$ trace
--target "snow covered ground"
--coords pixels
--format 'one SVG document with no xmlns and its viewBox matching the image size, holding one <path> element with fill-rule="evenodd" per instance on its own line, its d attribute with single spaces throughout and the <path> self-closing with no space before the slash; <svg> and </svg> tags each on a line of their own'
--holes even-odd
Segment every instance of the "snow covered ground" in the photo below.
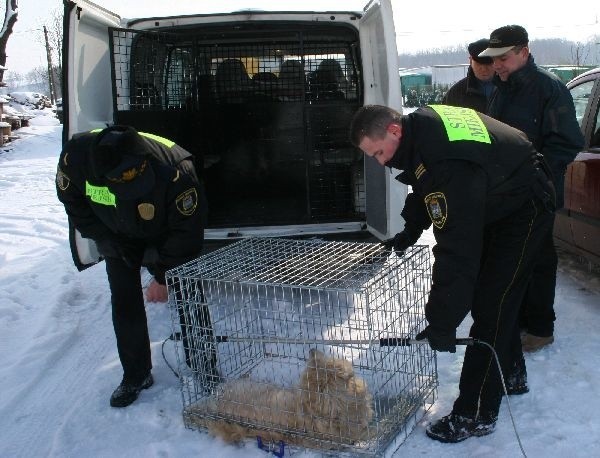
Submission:
<svg viewBox="0 0 600 458">
<path fill-rule="evenodd" d="M 109 292 L 103 263 L 78 274 L 70 259 L 65 212 L 55 196 L 54 179 L 62 129 L 54 117 L 42 116 L 31 120 L 31 126 L 17 131 L 21 138 L 0 149 L 0 457 L 266 457 L 252 442 L 240 447 L 227 445 L 202 433 L 184 428 L 181 415 L 182 402 L 178 382 L 161 356 L 161 342 L 171 333 L 169 312 L 164 304 L 147 304 L 156 385 L 142 393 L 138 401 L 126 409 L 109 408 L 109 396 L 122 377 L 112 329 Z M 600 277 L 564 254 L 561 258 L 556 299 L 557 320 L 556 341 L 551 347 L 526 357 L 531 391 L 526 395 L 510 398 L 516 424 L 528 457 L 579 457 L 600 456 Z M 428 422 L 448 413 L 456 395 L 463 353 L 461 349 L 455 354 L 438 354 L 439 399 L 394 456 L 403 457 L 516 457 L 521 454 L 504 402 L 496 432 L 488 437 L 470 439 L 460 444 L 442 444 L 425 437 L 424 429 Z M 466 319 L 458 335 L 467 335 L 469 323 Z M 432 244 L 432 233 L 426 233 L 420 242 Z M 304 451 L 297 456 L 312 457 L 318 454 Z M 171 341 L 165 347 L 168 356 L 173 354 Z"/>
</svg>

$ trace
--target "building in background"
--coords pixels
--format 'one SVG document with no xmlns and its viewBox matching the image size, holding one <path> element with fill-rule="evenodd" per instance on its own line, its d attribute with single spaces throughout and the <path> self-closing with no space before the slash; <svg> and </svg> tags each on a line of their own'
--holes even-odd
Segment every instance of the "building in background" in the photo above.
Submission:
<svg viewBox="0 0 600 458">
<path fill-rule="evenodd" d="M 407 69 L 400 69 L 401 86 L 404 106 L 409 108 L 422 106 L 434 103 L 441 103 L 443 97 L 449 88 L 453 84 L 466 76 L 470 64 L 450 64 L 448 65 L 437 65 Z"/>
</svg>

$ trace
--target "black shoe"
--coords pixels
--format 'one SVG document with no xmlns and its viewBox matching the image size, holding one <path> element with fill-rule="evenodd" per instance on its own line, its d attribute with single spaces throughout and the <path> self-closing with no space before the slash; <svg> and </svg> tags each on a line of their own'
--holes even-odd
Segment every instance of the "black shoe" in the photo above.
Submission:
<svg viewBox="0 0 600 458">
<path fill-rule="evenodd" d="M 538 336 L 531 334 L 527 333 L 521 336 L 521 340 L 522 348 L 523 352 L 535 352 L 553 343 L 554 339 L 553 335 L 547 336 Z"/>
<path fill-rule="evenodd" d="M 507 394 L 510 395 L 520 395 L 525 394 L 529 392 L 529 388 L 528 387 L 526 379 L 524 382 L 511 382 L 507 381 L 506 386 Z"/>
<path fill-rule="evenodd" d="M 521 395 L 529 392 L 527 381 L 527 373 L 524 358 L 521 357 L 517 362 L 515 362 L 511 371 L 505 379 L 506 391 L 508 395 Z"/>
<path fill-rule="evenodd" d="M 140 383 L 132 383 L 125 380 L 125 377 L 119 386 L 113 392 L 110 399 L 110 405 L 113 407 L 126 407 L 136 400 L 141 390 L 149 388 L 153 385 L 153 379 L 152 374 L 148 374 Z"/>
<path fill-rule="evenodd" d="M 455 443 L 460 442 L 470 437 L 474 436 L 478 437 L 490 434 L 495 430 L 496 419 L 485 421 L 481 419 L 476 420 L 452 413 L 429 425 L 426 429 L 426 434 L 431 438 L 446 443 Z"/>
</svg>

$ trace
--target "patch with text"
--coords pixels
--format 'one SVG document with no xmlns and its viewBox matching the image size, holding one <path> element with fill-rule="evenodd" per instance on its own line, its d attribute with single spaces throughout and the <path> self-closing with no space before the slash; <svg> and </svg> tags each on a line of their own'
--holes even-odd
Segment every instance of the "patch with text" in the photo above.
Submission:
<svg viewBox="0 0 600 458">
<path fill-rule="evenodd" d="M 96 203 L 101 205 L 112 206 L 116 207 L 116 198 L 114 194 L 105 186 L 97 186 L 90 183 L 86 181 L 85 195 L 90 198 L 90 200 Z"/>
<path fill-rule="evenodd" d="M 429 105 L 441 118 L 447 134 L 449 141 L 458 141 L 465 140 L 490 144 L 491 140 L 487 128 L 475 110 L 469 108 L 457 107 L 442 105 Z"/>
</svg>

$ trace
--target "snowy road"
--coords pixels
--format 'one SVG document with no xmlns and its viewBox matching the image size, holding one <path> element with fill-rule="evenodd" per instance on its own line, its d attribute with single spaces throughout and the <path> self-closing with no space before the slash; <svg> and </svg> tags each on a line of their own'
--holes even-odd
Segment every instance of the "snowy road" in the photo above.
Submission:
<svg viewBox="0 0 600 458">
<path fill-rule="evenodd" d="M 178 382 L 162 358 L 159 346 L 171 332 L 169 311 L 161 304 L 147 304 L 156 385 L 141 394 L 139 401 L 127 409 L 110 409 L 107 398 L 122 376 L 111 326 L 109 293 L 103 263 L 79 274 L 72 264 L 67 241 L 66 215 L 54 192 L 54 177 L 60 146 L 61 127 L 43 119 L 20 131 L 23 136 L 6 151 L 0 148 L 0 337 L 0 457 L 201 457 L 265 457 L 252 442 L 240 447 L 226 445 L 204 434 L 185 429 L 181 417 L 181 398 Z M 539 353 L 527 356 L 531 393 L 510 399 L 525 450 L 530 457 L 600 457 L 600 276 L 563 256 L 560 265 L 556 305 L 558 318 L 555 344 Z M 440 385 L 438 401 L 396 454 L 400 457 L 442 456 L 447 457 L 514 457 L 520 454 L 505 404 L 501 409 L 497 430 L 493 435 L 454 445 L 435 443 L 423 434 L 427 422 L 449 412 L 456 393 L 463 353 L 438 355 Z M 168 359 L 174 359 L 171 341 L 165 347 Z M 467 335 L 468 321 L 461 326 L 461 334 Z M 432 243 L 430 232 L 420 242 Z M 310 451 L 299 456 L 316 456 Z"/>
</svg>

